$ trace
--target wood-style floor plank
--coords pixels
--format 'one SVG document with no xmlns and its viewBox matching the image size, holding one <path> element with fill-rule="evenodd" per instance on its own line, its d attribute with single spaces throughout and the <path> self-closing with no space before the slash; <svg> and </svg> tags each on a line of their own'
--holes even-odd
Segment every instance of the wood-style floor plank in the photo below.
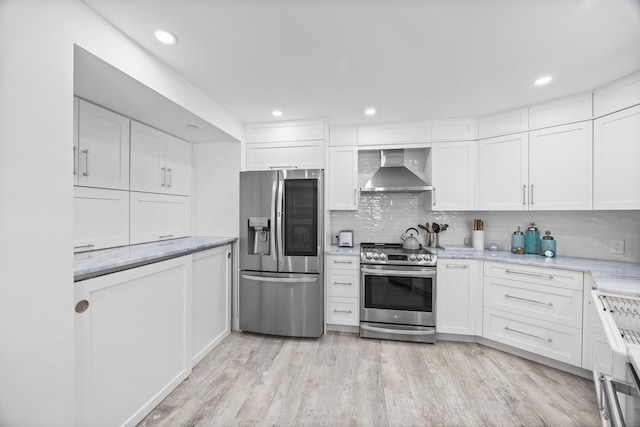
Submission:
<svg viewBox="0 0 640 427">
<path fill-rule="evenodd" d="M 600 422 L 591 381 L 477 344 L 440 341 L 434 345 L 366 339 L 361 339 L 355 334 L 331 332 L 319 339 L 285 338 L 233 332 L 194 368 L 190 378 L 184 382 L 140 423 L 140 427 L 179 426 L 529 426 L 598 426 Z"/>
</svg>

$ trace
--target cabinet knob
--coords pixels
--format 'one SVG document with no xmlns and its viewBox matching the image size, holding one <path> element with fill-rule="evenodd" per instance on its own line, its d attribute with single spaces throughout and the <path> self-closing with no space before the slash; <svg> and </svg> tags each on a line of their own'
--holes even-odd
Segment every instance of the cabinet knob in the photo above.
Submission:
<svg viewBox="0 0 640 427">
<path fill-rule="evenodd" d="M 75 309 L 76 313 L 84 313 L 89 307 L 89 301 L 85 300 L 81 300 L 75 305 Z"/>
</svg>

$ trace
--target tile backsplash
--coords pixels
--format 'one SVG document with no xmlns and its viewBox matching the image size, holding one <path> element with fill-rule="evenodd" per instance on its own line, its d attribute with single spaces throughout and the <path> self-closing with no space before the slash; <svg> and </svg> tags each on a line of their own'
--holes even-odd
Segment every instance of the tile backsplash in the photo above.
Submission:
<svg viewBox="0 0 640 427">
<path fill-rule="evenodd" d="M 358 211 L 330 211 L 330 227 L 332 243 L 336 243 L 335 236 L 339 230 L 346 229 L 353 230 L 355 243 L 367 241 L 401 243 L 400 236 L 407 228 L 433 222 L 449 224 L 449 228 L 439 236 L 441 246 L 462 245 L 466 236 L 471 236 L 473 218 L 484 219 L 485 237 L 485 247 L 496 242 L 502 250 L 509 250 L 511 235 L 519 225 L 524 232 L 530 221 L 535 221 L 541 234 L 548 229 L 557 241 L 557 251 L 559 255 L 625 261 L 640 262 L 640 211 L 468 211 L 452 211 L 442 212 L 425 210 L 425 193 L 373 193 L 360 195 Z M 379 166 L 380 151 L 359 152 L 359 185 L 363 186 Z M 424 177 L 425 150 L 405 150 L 405 165 L 419 176 Z M 625 240 L 625 253 L 621 255 L 610 253 L 610 240 Z M 425 244 L 426 232 L 419 229 L 421 242 Z"/>
</svg>

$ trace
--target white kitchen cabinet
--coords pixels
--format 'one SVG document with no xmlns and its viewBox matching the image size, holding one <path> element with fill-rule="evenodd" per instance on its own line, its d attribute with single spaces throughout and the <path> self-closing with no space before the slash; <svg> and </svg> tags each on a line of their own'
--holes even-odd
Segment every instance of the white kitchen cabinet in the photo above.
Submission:
<svg viewBox="0 0 640 427">
<path fill-rule="evenodd" d="M 363 146 L 394 145 L 422 143 L 431 141 L 431 122 L 427 121 L 421 121 L 417 122 L 406 122 L 376 125 L 359 126 L 357 131 L 358 145 Z"/>
<path fill-rule="evenodd" d="M 529 129 L 528 114 L 528 108 L 524 107 L 497 113 L 482 117 L 478 119 L 478 128 L 479 138 L 484 138 L 527 131 Z"/>
<path fill-rule="evenodd" d="M 358 206 L 358 153 L 357 146 L 338 146 L 329 148 L 329 210 L 357 210 Z"/>
<path fill-rule="evenodd" d="M 358 141 L 357 138 L 357 126 L 339 126 L 337 127 L 333 127 L 329 129 L 329 145 L 333 147 L 336 146 L 356 146 Z"/>
<path fill-rule="evenodd" d="M 182 195 L 189 195 L 191 191 L 191 171 L 192 155 L 191 144 L 143 124 L 133 121 L 131 125 L 131 191 L 138 191 Z"/>
<path fill-rule="evenodd" d="M 322 119 L 312 119 L 310 120 L 282 121 L 271 122 L 253 123 L 246 125 L 246 143 L 285 142 L 307 141 L 314 140 L 325 140 L 329 138 L 326 120 Z"/>
<path fill-rule="evenodd" d="M 231 332 L 231 244 L 193 254 L 192 279 L 192 334 L 191 363 L 193 367 Z"/>
<path fill-rule="evenodd" d="M 455 259 L 439 259 L 437 267 L 437 294 L 436 329 L 438 333 L 444 333 L 468 335 L 482 335 L 482 279 L 481 275 L 482 269 L 482 261 Z"/>
<path fill-rule="evenodd" d="M 191 203 L 189 197 L 150 193 L 130 192 L 130 243 L 134 244 L 189 236 L 191 232 Z"/>
<path fill-rule="evenodd" d="M 246 143 L 246 154 L 247 170 L 299 169 L 323 169 L 325 165 L 326 140 L 311 140 L 309 141 L 288 141 L 284 142 Z"/>
<path fill-rule="evenodd" d="M 432 184 L 433 188 L 430 201 L 432 210 L 474 210 L 476 206 L 476 189 L 477 141 L 472 141 L 458 142 L 434 143 L 430 150 L 430 158 L 432 170 Z"/>
<path fill-rule="evenodd" d="M 359 296 L 360 292 L 359 283 L 360 272 L 359 267 L 359 261 L 357 256 L 337 255 L 326 255 L 327 267 L 325 272 L 326 280 L 326 289 L 327 301 L 325 305 L 326 309 L 326 317 L 325 321 L 327 324 L 353 326 L 359 326 Z"/>
<path fill-rule="evenodd" d="M 93 250 L 125 245 L 129 244 L 129 191 L 94 188 L 74 187 L 74 252 Z"/>
<path fill-rule="evenodd" d="M 529 133 L 529 204 L 529 210 L 592 210 L 592 121 L 585 121 L 576 123 L 536 130 Z"/>
<path fill-rule="evenodd" d="M 485 139 L 478 142 L 478 210 L 527 210 L 528 206 L 527 188 L 528 182 L 528 140 L 529 136 L 527 132 Z"/>
<path fill-rule="evenodd" d="M 583 278 L 583 272 L 486 261 L 484 262 L 483 337 L 524 350 L 577 366 L 582 366 Z"/>
<path fill-rule="evenodd" d="M 594 199 L 593 208 L 599 210 L 620 209 L 627 210 L 640 209 L 640 169 L 638 165 L 640 154 L 640 106 L 636 106 L 594 120 L 594 151 L 593 165 Z"/>
<path fill-rule="evenodd" d="M 591 120 L 565 125 L 552 127 L 530 132 L 490 138 L 479 141 L 479 175 L 478 210 L 592 210 L 592 129 Z"/>
<path fill-rule="evenodd" d="M 186 256 L 123 271 L 75 283 L 75 348 L 77 425 L 106 426 L 134 426 L 191 373 L 191 317 L 191 256 Z"/>
<path fill-rule="evenodd" d="M 628 108 L 640 104 L 640 72 L 636 72 L 608 84 L 594 91 L 594 116 L 598 117 Z"/>
<path fill-rule="evenodd" d="M 612 374 L 613 358 L 612 352 L 602 323 L 596 311 L 596 307 L 591 298 L 591 291 L 595 284 L 591 275 L 585 275 L 583 306 L 583 347 L 582 368 L 589 370 L 611 375 Z"/>
<path fill-rule="evenodd" d="M 561 125 L 579 121 L 590 120 L 593 115 L 593 100 L 592 92 L 587 92 L 534 105 L 529 107 L 529 128 L 536 129 L 552 126 Z"/>
<path fill-rule="evenodd" d="M 130 119 L 78 98 L 74 103 L 74 107 L 77 107 L 77 120 L 74 124 L 74 185 L 124 190 L 129 190 L 129 158 L 130 142 L 129 133 Z"/>
<path fill-rule="evenodd" d="M 478 138 L 478 120 L 474 118 L 468 119 L 458 119 L 436 120 L 431 120 L 431 137 L 432 141 L 458 141 L 473 140 Z"/>
</svg>

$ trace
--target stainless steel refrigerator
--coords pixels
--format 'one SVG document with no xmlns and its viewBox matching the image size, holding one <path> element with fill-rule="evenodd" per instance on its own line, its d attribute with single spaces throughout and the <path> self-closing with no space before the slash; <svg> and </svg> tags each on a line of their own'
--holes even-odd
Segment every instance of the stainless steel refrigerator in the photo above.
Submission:
<svg viewBox="0 0 640 427">
<path fill-rule="evenodd" d="M 323 231 L 324 191 L 322 170 L 297 170 L 253 171 L 240 173 L 240 240 L 239 320 L 241 330 L 274 335 L 308 337 L 320 337 L 324 332 L 323 283 L 323 271 L 324 235 Z"/>
</svg>

